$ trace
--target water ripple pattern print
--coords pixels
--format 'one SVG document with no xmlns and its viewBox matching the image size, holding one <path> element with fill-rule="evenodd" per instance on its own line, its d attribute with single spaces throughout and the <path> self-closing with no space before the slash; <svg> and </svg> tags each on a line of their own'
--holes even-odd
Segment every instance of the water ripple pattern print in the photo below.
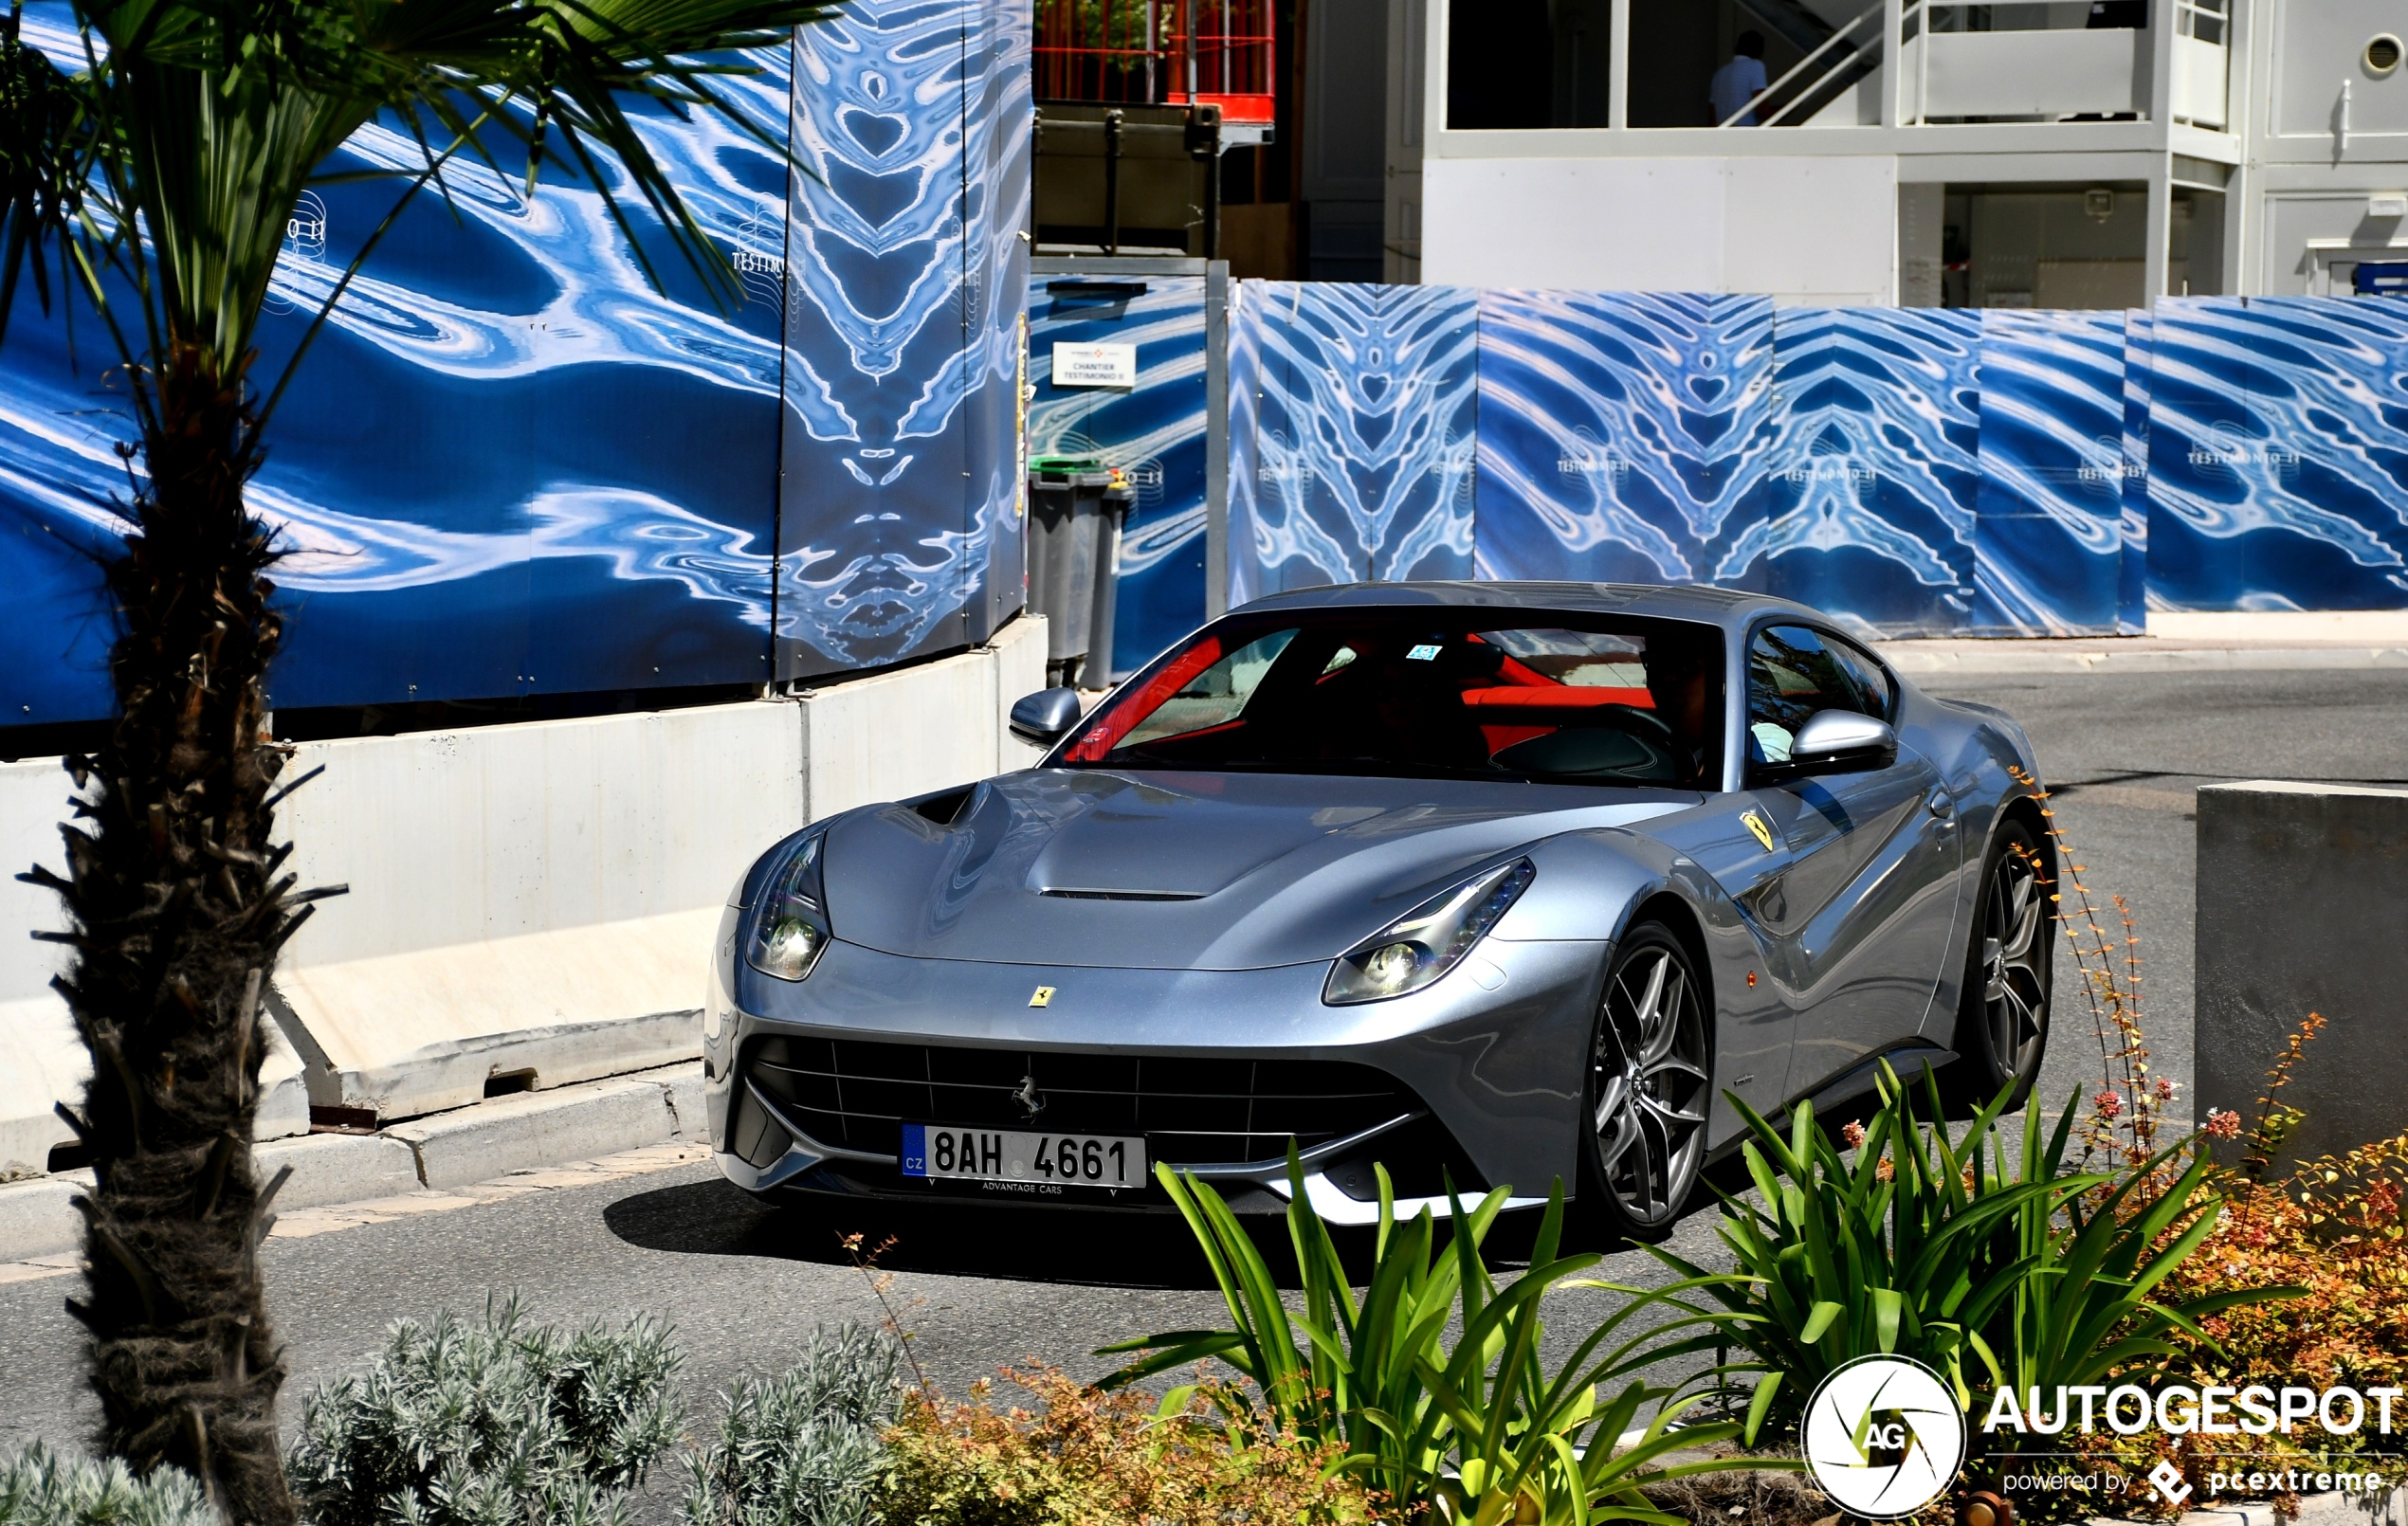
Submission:
<svg viewBox="0 0 2408 1526">
<path fill-rule="evenodd" d="M 1039 275 L 1031 282 L 1031 378 L 1036 391 L 1028 415 L 1031 457 L 1090 458 L 1125 472 L 1136 496 L 1122 540 L 1113 650 L 1116 667 L 1127 674 L 1203 623 L 1205 610 L 1206 451 L 1207 376 L 1205 277 L 1109 278 L 1103 290 L 1085 294 L 1080 288 L 1106 279 Z M 1137 346 L 1137 385 L 1132 389 L 1056 388 L 1051 379 L 1051 347 L 1056 343 L 1130 343 Z"/>
<path fill-rule="evenodd" d="M 2123 558 L 2125 336 L 2122 313 L 1988 310 L 1982 314 L 1976 603 L 1972 625 L 1981 632 L 2038 637 L 2114 632 Z"/>
<path fill-rule="evenodd" d="M 777 674 L 790 679 L 888 663 L 980 638 L 999 613 L 988 596 L 991 563 L 1009 564 L 1006 604 L 1016 609 L 1021 501 L 1013 409 L 1027 266 L 1018 246 L 1026 192 L 1028 25 L 994 0 L 862 0 L 797 34 L 794 100 L 795 159 L 786 256 L 788 285 L 778 560 Z"/>
<path fill-rule="evenodd" d="M 1706 580 L 1749 520 L 1739 509 L 1760 479 L 1778 432 L 1771 412 L 1773 305 L 1768 298 L 1741 296 L 1483 291 L 1479 310 L 1479 416 L 1476 557 L 1480 577 L 1680 583 Z"/>
<path fill-rule="evenodd" d="M 743 304 L 723 312 L 667 248 L 629 184 L 616 185 L 667 289 L 655 291 L 592 186 L 551 165 L 532 198 L 519 176 L 524 151 L 498 130 L 487 145 L 502 173 L 464 157 L 450 172 L 450 204 L 426 193 L 405 210 L 319 336 L 275 419 L 265 465 L 248 497 L 292 552 L 275 573 L 291 627 L 269 684 L 278 708 L 737 682 L 766 677 L 776 435 L 778 304 L 773 269 L 785 209 L 780 154 L 718 119 L 631 106 L 639 129 L 710 231 L 752 276 Z M 92 314 L 79 313 L 71 366 L 62 312 L 46 322 L 29 301 L 13 316 L 0 370 L 0 578 L 10 588 L 5 645 L 36 660 L 9 664 L 4 714 L 15 723 L 92 718 L 110 712 L 104 656 L 111 633 L 92 556 L 122 530 L 112 508 L 129 485 L 114 446 L 133 426 L 103 376 L 116 358 Z M 302 198 L 272 283 L 257 375 L 274 376 L 353 253 L 392 205 L 392 179 L 321 185 Z M 753 58 L 766 72 L 723 86 L 776 145 L 785 140 L 787 50 Z M 390 121 L 363 128 L 327 168 L 333 173 L 393 170 L 418 161 L 418 149 Z M 81 56 L 64 6 L 29 8 L 26 33 L 56 57 Z"/>
<path fill-rule="evenodd" d="M 2149 508 L 2149 418 L 2154 314 L 2143 308 L 2125 311 L 2123 393 L 2123 480 L 2121 495 L 2123 542 L 2119 574 L 2117 629 L 2119 634 L 2143 634 L 2145 627 Z"/>
<path fill-rule="evenodd" d="M 2156 307 L 2150 394 L 2149 593 L 2152 607 L 2179 609 L 2400 609 L 2408 600 L 2408 302 L 2382 300 L 2212 299 L 2167 300 Z"/>
<path fill-rule="evenodd" d="M 1743 506 L 1749 521 L 1706 578 L 1724 587 L 1760 589 L 1815 606 L 1869 630 L 1898 634 L 1943 634 L 1962 629 L 1973 609 L 1975 505 L 1979 480 L 1978 391 L 1980 328 L 1977 313 L 1929 309 L 1788 309 L 1775 314 L 1775 410 L 1781 432 L 1761 487 L 1762 507 Z"/>
<path fill-rule="evenodd" d="M 1231 605 L 1282 590 L 1372 579 L 1461 578 L 1472 573 L 1472 492 L 1477 414 L 1477 295 L 1469 288 L 1252 282 L 1231 318 L 1234 334 L 1231 387 L 1248 386 L 1248 437 L 1231 443 Z"/>
<path fill-rule="evenodd" d="M 1024 4 L 983 0 L 965 26 L 970 82 L 963 104 L 965 133 L 964 213 L 967 223 L 964 331 L 969 336 L 969 395 L 964 399 L 970 475 L 966 508 L 985 561 L 965 568 L 963 636 L 980 643 L 1026 606 L 1026 397 L 1028 292 L 1034 112 L 1031 89 L 1033 10 Z"/>
</svg>

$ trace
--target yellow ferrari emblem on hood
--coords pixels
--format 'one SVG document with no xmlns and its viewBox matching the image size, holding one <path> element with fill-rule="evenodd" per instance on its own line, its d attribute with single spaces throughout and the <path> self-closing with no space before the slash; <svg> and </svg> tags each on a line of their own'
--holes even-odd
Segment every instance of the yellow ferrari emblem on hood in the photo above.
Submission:
<svg viewBox="0 0 2408 1526">
<path fill-rule="evenodd" d="M 1029 1007 L 1041 1008 L 1049 1006 L 1057 989 L 1049 986 L 1039 986 L 1034 990 L 1029 1003 Z"/>
<path fill-rule="evenodd" d="M 1775 850 L 1775 840 L 1767 823 L 1757 811 L 1750 810 L 1742 813 L 1741 820 L 1768 853 Z"/>
</svg>

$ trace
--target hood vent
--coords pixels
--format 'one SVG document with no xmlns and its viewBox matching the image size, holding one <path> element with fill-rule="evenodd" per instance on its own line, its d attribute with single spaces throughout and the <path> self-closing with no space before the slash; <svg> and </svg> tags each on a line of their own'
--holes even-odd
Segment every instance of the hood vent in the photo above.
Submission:
<svg viewBox="0 0 2408 1526">
<path fill-rule="evenodd" d="M 908 803 L 911 809 L 923 818 L 937 825 L 950 827 L 956 823 L 978 788 L 974 784 L 917 799 Z"/>
<path fill-rule="evenodd" d="M 1045 897 L 1096 900 L 1167 902 L 1192 901 L 1205 899 L 1202 893 L 1046 888 L 1039 893 Z"/>
</svg>

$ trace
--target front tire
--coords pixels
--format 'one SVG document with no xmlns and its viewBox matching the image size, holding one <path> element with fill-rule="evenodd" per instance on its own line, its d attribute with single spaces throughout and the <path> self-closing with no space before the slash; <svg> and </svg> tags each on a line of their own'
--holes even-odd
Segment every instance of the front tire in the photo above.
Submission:
<svg viewBox="0 0 2408 1526">
<path fill-rule="evenodd" d="M 1626 1241 L 1654 1243 L 1668 1237 L 1694 1192 L 1705 1152 L 1712 1081 L 1704 989 L 1687 949 L 1667 927 L 1651 920 L 1633 927 L 1614 951 L 1592 1043 L 1584 1103 L 1578 1202 L 1587 1238 L 1600 1246 L 1618 1246 Z"/>
<path fill-rule="evenodd" d="M 2025 824 L 2010 818 L 1999 829 L 1985 858 L 1967 954 L 1954 1045 L 1957 1060 L 1943 1073 L 1956 1109 L 1969 1115 L 2012 1087 L 2005 1113 L 2023 1107 L 2036 1078 L 2048 1038 L 2052 985 L 2052 878 L 2036 839 Z"/>
</svg>

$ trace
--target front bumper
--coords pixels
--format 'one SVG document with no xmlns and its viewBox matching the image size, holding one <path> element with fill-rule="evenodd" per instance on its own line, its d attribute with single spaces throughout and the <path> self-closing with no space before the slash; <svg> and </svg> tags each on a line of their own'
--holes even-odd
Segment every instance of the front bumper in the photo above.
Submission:
<svg viewBox="0 0 2408 1526">
<path fill-rule="evenodd" d="M 1541 1203 L 1553 1180 L 1574 1186 L 1586 1057 L 1607 946 L 1602 941 L 1488 942 L 1428 990 L 1390 1001 L 1339 1008 L 1321 1003 L 1326 963 L 1231 972 L 1108 969 L 906 958 L 835 941 L 805 982 L 775 982 L 735 961 L 732 925 L 721 938 L 705 1027 L 706 1113 L 717 1160 L 729 1179 L 751 1191 L 793 1190 L 926 1199 L 929 1189 L 898 1173 L 894 1157 L 814 1141 L 753 1089 L 748 1106 L 769 1108 L 788 1142 L 773 1158 L 754 1140 L 750 1161 L 729 1148 L 730 1103 L 745 1081 L 736 1063 L 757 1039 L 862 1039 L 955 1047 L 1142 1057 L 1347 1062 L 1375 1068 L 1414 1093 L 1488 1184 L 1510 1185 L 1517 1202 Z M 1377 1204 L 1345 1189 L 1334 1165 L 1377 1145 L 1359 1131 L 1315 1147 L 1304 1163 L 1306 1197 L 1330 1223 L 1370 1223 Z M 1239 1210 L 1275 1211 L 1289 1192 L 1285 1157 L 1189 1165 L 1198 1178 L 1215 1181 Z M 1082 1207 L 1167 1209 L 1158 1187 Z M 1399 1212 L 1449 1210 L 1442 1197 L 1400 1199 Z M 1052 987 L 1049 1006 L 1031 1007 L 1033 990 Z"/>
</svg>

